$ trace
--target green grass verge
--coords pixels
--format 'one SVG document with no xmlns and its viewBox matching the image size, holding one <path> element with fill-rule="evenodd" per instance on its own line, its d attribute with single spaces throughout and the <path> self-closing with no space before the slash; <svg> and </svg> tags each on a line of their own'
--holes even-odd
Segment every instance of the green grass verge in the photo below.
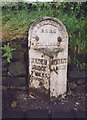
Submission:
<svg viewBox="0 0 87 120">
<path fill-rule="evenodd" d="M 24 3 L 17 3 L 14 5 L 10 4 L 6 6 L 2 9 L 2 27 L 3 37 L 3 41 L 15 39 L 15 38 L 26 37 L 27 33 L 28 33 L 29 27 L 33 21 L 34 21 L 40 18 L 41 17 L 48 16 L 52 16 L 57 18 L 63 22 L 67 29 L 69 36 L 69 45 L 73 46 L 75 50 L 77 46 L 78 49 L 77 52 L 84 52 L 86 47 L 87 47 L 87 43 L 86 40 L 87 36 L 85 32 L 86 32 L 86 26 L 87 16 L 84 16 L 84 14 L 82 14 L 81 13 L 80 18 L 77 19 L 76 16 L 77 13 L 79 13 L 79 9 L 81 5 L 80 6 L 77 2 L 77 5 L 75 9 L 75 5 L 74 5 L 70 6 L 70 11 L 65 11 L 66 9 L 64 8 L 70 5 L 68 3 L 68 5 L 64 3 L 44 3 L 44 5 L 43 7 L 43 3 L 33 3 L 33 6 L 37 6 L 36 7 L 36 8 L 34 7 L 34 9 L 28 8 L 28 4 Z M 13 5 L 15 9 L 14 11 L 13 9 Z M 72 7 L 73 6 L 73 9 L 71 9 Z M 56 9 L 54 8 L 56 6 Z M 54 5 L 54 7 L 52 6 Z M 20 7 L 21 5 L 21 9 Z M 71 5 L 71 2 L 70 4 Z"/>
</svg>

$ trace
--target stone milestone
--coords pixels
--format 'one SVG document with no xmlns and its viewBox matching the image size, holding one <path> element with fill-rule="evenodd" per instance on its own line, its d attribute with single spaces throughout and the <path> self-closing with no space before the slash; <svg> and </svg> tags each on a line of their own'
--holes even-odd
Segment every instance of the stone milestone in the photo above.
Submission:
<svg viewBox="0 0 87 120">
<path fill-rule="evenodd" d="M 31 26 L 29 30 L 28 42 L 29 52 L 29 87 L 30 89 L 38 91 L 43 94 L 43 93 L 47 94 L 51 97 L 55 97 L 56 99 L 59 95 L 63 95 L 67 90 L 67 69 L 68 51 L 68 35 L 65 27 L 62 22 L 55 18 L 51 17 L 44 17 L 34 22 Z"/>
</svg>

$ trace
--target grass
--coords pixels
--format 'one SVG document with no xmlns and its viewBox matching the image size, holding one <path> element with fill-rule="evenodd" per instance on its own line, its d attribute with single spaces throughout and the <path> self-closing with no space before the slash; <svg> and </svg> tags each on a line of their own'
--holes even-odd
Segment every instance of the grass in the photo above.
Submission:
<svg viewBox="0 0 87 120">
<path fill-rule="evenodd" d="M 36 6 L 36 8 L 29 11 L 28 4 L 24 3 L 16 3 L 16 4 L 12 6 L 12 4 L 7 5 L 7 7 L 5 4 L 6 9 L 3 9 L 2 12 L 2 30 L 3 34 L 2 36 L 4 41 L 13 40 L 11 39 L 26 37 L 30 26 L 32 22 L 40 18 L 40 17 L 49 16 L 53 16 L 57 18 L 63 22 L 67 29 L 69 36 L 69 45 L 73 46 L 75 50 L 76 46 L 78 46 L 78 53 L 84 52 L 86 47 L 87 47 L 87 43 L 86 40 L 87 36 L 85 32 L 86 30 L 86 24 L 87 16 L 84 17 L 82 14 L 78 20 L 76 17 L 76 15 L 79 9 L 79 5 L 76 7 L 78 8 L 77 10 L 76 8 L 74 12 L 73 10 L 66 12 L 63 9 L 63 8 L 65 4 L 61 3 L 54 3 L 56 4 L 53 4 L 61 8 L 54 9 L 52 6 L 53 3 L 45 3 L 43 8 L 40 7 L 44 4 L 42 3 L 33 3 L 34 6 Z M 19 5 L 17 4 L 21 4 L 21 11 Z M 13 6 L 15 6 L 15 10 L 12 9 Z"/>
</svg>

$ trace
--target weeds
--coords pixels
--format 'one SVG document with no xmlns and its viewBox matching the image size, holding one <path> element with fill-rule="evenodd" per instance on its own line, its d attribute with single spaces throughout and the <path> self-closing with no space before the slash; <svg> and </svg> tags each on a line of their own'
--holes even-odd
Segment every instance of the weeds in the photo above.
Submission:
<svg viewBox="0 0 87 120">
<path fill-rule="evenodd" d="M 10 63 L 12 58 L 12 51 L 16 50 L 15 49 L 10 47 L 9 44 L 8 42 L 8 44 L 3 46 L 3 47 L 0 48 L 1 49 L 5 52 L 4 53 L 2 57 L 6 58 L 7 62 Z"/>
</svg>

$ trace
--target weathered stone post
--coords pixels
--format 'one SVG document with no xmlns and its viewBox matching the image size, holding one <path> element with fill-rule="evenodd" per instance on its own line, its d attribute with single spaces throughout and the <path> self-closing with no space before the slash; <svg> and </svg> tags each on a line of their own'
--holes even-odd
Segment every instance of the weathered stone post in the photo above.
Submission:
<svg viewBox="0 0 87 120">
<path fill-rule="evenodd" d="M 68 35 L 65 27 L 62 22 L 55 18 L 51 17 L 45 17 L 38 20 L 32 24 L 29 30 L 28 44 L 29 50 L 29 73 L 30 77 L 29 82 L 29 88 L 34 91 L 36 91 L 43 94 L 44 93 L 50 95 L 50 97 L 55 97 L 57 98 L 61 93 L 61 95 L 65 93 L 67 90 L 67 69 L 68 51 Z"/>
</svg>

